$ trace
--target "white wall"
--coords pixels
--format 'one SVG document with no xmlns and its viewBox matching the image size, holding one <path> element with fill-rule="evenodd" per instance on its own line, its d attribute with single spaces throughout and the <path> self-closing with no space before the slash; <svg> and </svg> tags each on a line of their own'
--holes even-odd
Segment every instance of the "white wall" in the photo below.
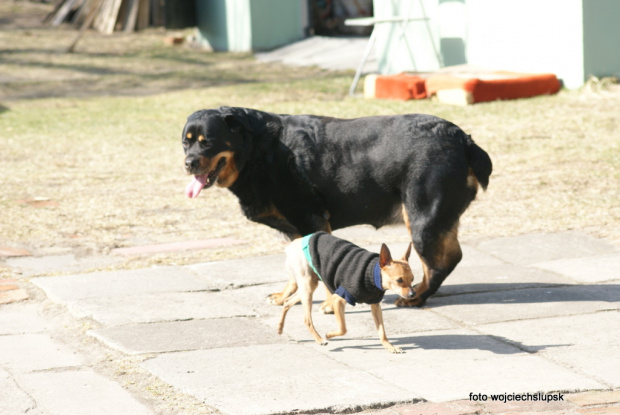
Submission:
<svg viewBox="0 0 620 415">
<path fill-rule="evenodd" d="M 433 48 L 442 52 L 441 60 L 449 65 L 465 63 L 487 67 L 491 69 L 536 73 L 553 73 L 563 80 L 567 88 L 579 88 L 588 74 L 584 74 L 584 28 L 583 3 L 592 0 L 423 0 L 422 4 L 430 21 L 431 35 L 424 24 L 419 22 L 409 23 L 407 34 L 411 52 L 398 36 L 398 26 L 390 24 L 377 26 L 377 56 L 381 73 L 397 73 L 405 71 L 436 71 L 440 66 Z M 421 16 L 420 0 L 374 0 L 375 17 L 396 16 Z M 605 30 L 618 31 L 615 27 Z"/>
<path fill-rule="evenodd" d="M 584 80 L 583 49 L 583 23 L 581 0 L 467 0 L 468 36 L 466 40 L 466 54 L 468 63 L 493 68 L 517 71 L 554 73 L 564 81 L 566 88 L 576 88 L 582 85 Z"/>
</svg>

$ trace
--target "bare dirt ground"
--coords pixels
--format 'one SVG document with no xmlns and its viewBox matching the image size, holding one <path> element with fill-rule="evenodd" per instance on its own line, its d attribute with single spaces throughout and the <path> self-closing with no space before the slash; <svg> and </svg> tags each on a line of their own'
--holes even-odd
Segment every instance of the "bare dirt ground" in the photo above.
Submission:
<svg viewBox="0 0 620 415">
<path fill-rule="evenodd" d="M 79 256 L 108 255 L 114 248 L 231 236 L 248 242 L 242 246 L 125 258 L 118 266 L 126 268 L 155 264 L 179 264 L 282 251 L 281 237 L 266 227 L 251 223 L 242 216 L 235 197 L 224 189 L 208 189 L 196 200 L 185 199 L 182 192 L 189 178 L 183 172 L 180 133 L 187 116 L 195 110 L 223 105 L 251 107 L 281 113 L 312 113 L 345 117 L 415 112 L 435 114 L 461 125 L 491 156 L 495 165 L 488 192 L 482 193 L 463 217 L 460 238 L 468 240 L 532 232 L 549 232 L 576 229 L 620 243 L 620 88 L 612 83 L 591 82 L 581 91 L 563 91 L 555 96 L 481 104 L 465 108 L 446 106 L 430 100 L 413 102 L 371 101 L 346 96 L 353 72 L 332 72 L 314 68 L 296 68 L 256 62 L 250 54 L 209 53 L 190 46 L 166 46 L 162 39 L 171 33 L 153 28 L 142 33 L 105 36 L 88 31 L 73 54 L 65 51 L 77 33 L 69 27 L 49 28 L 39 23 L 52 6 L 24 1 L 0 0 L 0 177 L 0 246 L 22 247 L 38 255 L 70 251 Z"/>
</svg>

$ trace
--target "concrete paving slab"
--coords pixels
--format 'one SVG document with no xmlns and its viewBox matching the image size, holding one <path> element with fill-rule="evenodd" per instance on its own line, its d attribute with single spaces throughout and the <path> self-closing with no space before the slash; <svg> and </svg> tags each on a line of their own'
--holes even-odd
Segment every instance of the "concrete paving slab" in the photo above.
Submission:
<svg viewBox="0 0 620 415">
<path fill-rule="evenodd" d="M 275 282 L 285 282 L 289 279 L 285 269 L 285 254 L 272 255 L 206 263 L 186 266 L 185 269 L 203 277 L 214 283 L 221 288 L 237 288 Z"/>
<path fill-rule="evenodd" d="M 533 265 L 534 267 L 550 271 L 567 276 L 577 281 L 591 283 L 616 280 L 620 280 L 620 252 L 610 254 L 577 258 L 571 258 L 539 263 Z"/>
<path fill-rule="evenodd" d="M 436 295 L 457 295 L 469 293 L 503 291 L 527 288 L 539 288 L 547 286 L 574 284 L 576 282 L 571 278 L 536 268 L 506 264 L 499 266 L 458 266 L 445 281 Z"/>
<path fill-rule="evenodd" d="M 569 232 L 567 247 L 552 247 L 554 239 L 541 234 L 532 236 L 543 245 L 521 252 L 501 237 L 499 249 L 485 243 L 463 244 L 465 258 L 439 292 L 424 309 L 401 309 L 393 306 L 396 295 L 387 293 L 383 307 L 388 338 L 407 352 L 403 355 L 391 355 L 381 347 L 368 306 L 347 307 L 348 334 L 322 347 L 314 343 L 302 322 L 301 306 L 291 309 L 283 337 L 275 334 L 281 308 L 266 303 L 266 296 L 283 288 L 288 278 L 284 269 L 284 254 L 184 267 L 163 267 L 33 279 L 56 301 L 66 305 L 75 317 L 92 317 L 104 326 L 87 333 L 126 354 L 158 354 L 142 366 L 181 392 L 189 394 L 224 413 L 275 413 L 305 411 L 359 410 L 424 399 L 436 402 L 468 401 L 469 393 L 517 393 L 620 388 L 620 381 L 614 370 L 619 364 L 620 279 L 606 278 L 607 267 L 616 268 L 618 251 L 603 242 L 601 246 L 578 232 Z M 35 387 L 62 400 L 67 396 L 49 386 L 64 382 L 56 374 L 83 371 L 87 363 L 46 331 L 55 329 L 37 319 L 37 309 L 23 303 L 3 306 L 0 315 L 0 366 L 7 376 L 0 376 L 0 387 L 15 392 L 17 408 L 30 405 L 20 390 L 36 402 L 35 415 L 56 414 L 58 409 L 30 392 L 32 375 L 41 375 Z M 384 239 L 397 256 L 407 247 L 407 231 L 396 227 L 382 240 L 381 231 L 359 227 L 344 230 L 343 236 L 375 247 Z M 336 326 L 334 315 L 318 314 L 318 306 L 325 296 L 322 286 L 316 292 L 313 318 L 321 333 Z M 537 250 L 546 250 L 548 257 L 534 263 Z M 74 408 L 70 397 L 61 413 Z M 554 240 L 559 244 L 567 239 L 564 234 Z M 501 406 L 489 412 L 500 412 L 508 407 Z M 590 273 L 572 273 L 581 267 Z M 80 363 L 66 364 L 71 356 Z M 42 356 L 39 362 L 31 356 Z"/>
<path fill-rule="evenodd" d="M 52 270 L 57 271 L 72 269 L 76 268 L 78 263 L 73 254 L 66 254 L 62 255 L 52 255 L 40 257 L 32 257 L 14 258 L 7 260 L 7 264 L 13 267 L 20 268 L 23 274 L 27 276 L 46 273 Z"/>
<path fill-rule="evenodd" d="M 456 328 L 456 324 L 448 319 L 426 310 L 411 308 L 398 308 L 393 305 L 397 295 L 387 293 L 382 306 L 385 324 L 388 335 L 393 334 Z M 266 296 L 283 288 L 283 284 L 272 284 L 225 291 L 221 293 L 223 297 L 227 297 L 252 307 L 262 321 L 271 331 L 276 332 L 282 309 L 266 302 Z M 355 307 L 347 306 L 345 310 L 347 327 L 349 331 L 348 336 L 359 338 L 368 337 L 373 338 L 377 336 L 369 305 L 359 304 Z M 299 341 L 307 341 L 311 340 L 307 329 L 303 323 L 303 313 L 301 305 L 296 305 L 287 313 L 284 336 Z M 320 285 L 315 292 L 313 304 L 313 321 L 321 334 L 336 327 L 335 317 L 331 315 L 326 315 L 319 312 L 320 303 L 325 299 L 325 289 Z"/>
<path fill-rule="evenodd" d="M 605 389 L 604 384 L 535 355 L 524 352 L 518 348 L 503 341 L 465 329 L 416 334 L 408 336 L 398 336 L 391 339 L 392 343 L 404 349 L 406 353 L 401 355 L 391 355 L 373 340 L 346 340 L 332 341 L 325 347 L 316 346 L 318 350 L 353 370 L 362 370 L 369 374 L 415 393 L 428 401 L 443 402 L 461 399 L 469 399 L 469 394 L 518 393 L 528 392 L 589 389 Z"/>
<path fill-rule="evenodd" d="M 0 336 L 0 365 L 9 369 L 14 368 L 21 371 L 47 370 L 56 368 L 73 367 L 78 366 L 84 363 L 81 357 L 73 350 L 51 339 L 50 335 L 44 334 L 23 334 L 21 335 L 12 335 Z"/>
<path fill-rule="evenodd" d="M 458 267 L 495 267 L 508 265 L 507 263 L 493 255 L 468 244 L 461 243 L 461 248 L 463 255 L 463 259 L 459 262 Z"/>
<path fill-rule="evenodd" d="M 9 266 L 20 269 L 23 275 L 28 277 L 38 275 L 46 274 L 52 272 L 70 272 L 74 273 L 83 272 L 88 270 L 111 265 L 121 262 L 120 259 L 109 256 L 92 256 L 81 258 L 77 258 L 72 254 L 64 254 L 60 255 L 51 255 L 32 257 L 9 258 L 6 262 Z"/>
<path fill-rule="evenodd" d="M 13 334 L 20 334 L 41 332 L 47 329 L 50 324 L 48 320 L 40 314 L 38 305 L 32 304 L 11 304 L 3 307 L 0 313 L 0 335 Z"/>
<path fill-rule="evenodd" d="M 457 324 L 426 309 L 406 308 L 400 308 L 385 303 L 382 307 L 385 331 L 389 339 L 393 336 L 435 330 L 445 330 L 458 328 Z M 343 338 L 366 338 L 375 339 L 379 343 L 378 336 L 369 305 L 358 305 L 354 307 L 347 306 L 345 310 L 347 333 Z M 304 322 L 303 308 L 299 305 L 290 309 L 286 318 L 283 334 L 290 339 L 301 342 L 312 342 L 313 340 Z M 318 310 L 320 302 L 317 302 L 313 308 L 313 322 L 319 334 L 324 335 L 329 331 L 335 330 L 338 326 L 335 316 L 322 314 Z M 280 317 L 280 312 L 276 315 L 262 319 L 275 333 Z"/>
<path fill-rule="evenodd" d="M 466 324 L 474 325 L 495 322 L 547 317 L 573 315 L 620 308 L 620 284 L 601 284 L 599 285 L 582 285 L 547 287 L 522 289 L 518 290 L 439 297 L 435 297 L 428 303 L 428 307 L 438 314 Z"/>
<path fill-rule="evenodd" d="M 243 345 L 257 345 L 275 343 L 283 343 L 285 340 L 277 336 L 275 332 L 253 319 L 243 318 L 233 318 L 168 322 L 110 327 L 88 331 L 89 334 L 111 347 L 128 354 L 156 353 L 242 346 Z"/>
<path fill-rule="evenodd" d="M 257 414 L 292 413 L 299 411 L 362 409 L 418 399 L 416 394 L 393 382 L 380 379 L 365 371 L 348 367 L 317 351 L 315 347 L 307 347 L 297 344 L 279 344 L 250 347 L 228 348 L 166 354 L 142 363 L 143 367 L 169 384 L 208 403 L 224 413 L 238 415 Z M 383 363 L 389 362 L 387 353 L 381 354 Z"/>
<path fill-rule="evenodd" d="M 68 303 L 68 309 L 75 316 L 80 318 L 90 317 L 105 325 L 121 325 L 195 319 L 207 319 L 245 316 L 254 318 L 256 315 L 251 306 L 241 304 L 228 297 L 222 297 L 221 293 L 211 292 L 190 292 L 188 293 L 166 293 L 124 297 L 120 298 L 112 297 L 90 298 Z"/>
<path fill-rule="evenodd" d="M 575 371 L 585 374 L 603 383 L 608 387 L 616 388 L 620 387 L 620 323 L 620 313 L 616 311 L 610 311 L 566 317 L 559 317 L 491 324 L 478 327 L 482 332 L 497 336 L 501 336 L 512 341 L 518 342 L 525 351 L 536 353 Z"/>
<path fill-rule="evenodd" d="M 31 414 L 38 404 L 25 392 L 17 384 L 11 375 L 0 367 L 0 409 L 3 414 Z"/>
<path fill-rule="evenodd" d="M 147 294 L 169 292 L 201 291 L 218 289 L 217 285 L 203 278 L 199 277 L 182 267 L 173 267 L 156 267 L 125 271 L 110 271 L 54 277 L 41 277 L 32 279 L 33 283 L 43 289 L 49 298 L 53 301 L 60 303 L 88 298 L 115 297 L 124 297 L 139 294 Z"/>
<path fill-rule="evenodd" d="M 424 351 L 427 357 L 438 356 L 447 351 L 451 353 L 458 351 L 459 355 L 451 355 L 460 359 L 483 360 L 487 358 L 493 358 L 503 355 L 510 355 L 523 354 L 524 352 L 514 345 L 488 335 L 479 333 L 467 328 L 458 328 L 460 329 L 413 333 L 406 335 L 393 336 L 390 341 L 402 348 L 407 355 Z M 345 337 L 333 338 L 328 345 L 317 349 L 335 359 L 340 361 L 345 354 L 349 353 L 358 356 L 350 361 L 347 360 L 347 364 L 355 362 L 359 358 L 361 362 L 364 358 L 372 358 L 375 350 L 379 351 L 384 350 L 387 356 L 391 355 L 383 349 L 382 345 L 369 339 L 350 339 Z"/>
<path fill-rule="evenodd" d="M 299 66 L 318 66 L 325 69 L 338 70 L 356 69 L 361 62 L 368 39 L 367 37 L 335 37 L 313 36 L 268 52 L 256 53 L 255 57 L 260 61 L 269 62 L 281 62 L 288 65 Z M 363 73 L 372 73 L 377 72 L 378 66 L 374 50 L 369 57 L 363 68 Z"/>
<path fill-rule="evenodd" d="M 573 258 L 617 252 L 615 247 L 607 242 L 576 231 L 547 234 L 545 233 L 530 234 L 487 240 L 478 244 L 478 248 L 512 264 L 524 265 L 566 258 Z"/>
<path fill-rule="evenodd" d="M 185 241 L 162 244 L 157 244 L 134 246 L 113 249 L 111 253 L 119 255 L 129 256 L 160 253 L 206 249 L 210 249 L 234 245 L 247 244 L 247 241 L 233 238 L 213 238 L 211 239 L 201 240 Z"/>
<path fill-rule="evenodd" d="M 41 372 L 21 375 L 17 378 L 19 383 L 37 403 L 38 407 L 50 415 L 78 414 L 99 415 L 151 415 L 152 411 L 133 397 L 117 383 L 89 370 L 72 370 L 59 372 Z"/>
<path fill-rule="evenodd" d="M 232 290 L 226 290 L 221 292 L 222 298 L 228 298 L 232 301 L 246 305 L 252 308 L 255 313 L 260 317 L 273 316 L 280 316 L 281 311 L 281 307 L 271 304 L 267 301 L 267 297 L 273 293 L 281 291 L 285 285 L 284 281 L 275 283 L 261 285 L 245 287 Z M 319 305 L 325 298 L 325 290 L 319 286 L 315 292 L 314 299 L 317 309 Z"/>
<path fill-rule="evenodd" d="M 398 224 L 394 225 L 389 225 L 377 229 L 370 225 L 358 225 L 340 229 L 333 231 L 333 235 L 350 241 L 356 244 L 361 245 L 365 243 L 368 244 L 369 242 L 380 245 L 382 243 L 394 244 L 397 243 L 406 243 L 410 242 L 409 233 L 404 224 Z"/>
<path fill-rule="evenodd" d="M 205 277 L 216 285 L 223 288 L 236 288 L 280 281 L 284 284 L 276 291 L 280 291 L 288 279 L 284 266 L 285 260 L 284 254 L 225 261 L 221 261 L 187 266 L 186 268 L 198 275 Z M 465 258 L 457 269 L 471 265 L 486 266 L 501 266 L 504 262 L 476 248 L 464 245 L 463 249 Z M 367 236 L 372 236 L 376 239 L 380 232 L 371 227 L 352 227 L 337 231 L 340 237 L 347 237 L 351 234 L 358 239 L 362 239 Z M 421 263 L 414 252 L 409 259 L 417 281 L 421 281 L 423 275 Z M 395 256 L 400 257 L 406 250 L 409 242 L 390 243 L 390 248 Z M 375 253 L 380 251 L 380 244 L 361 246 Z M 545 274 L 533 275 L 537 272 L 523 269 L 523 273 L 529 274 L 526 278 L 538 278 Z M 554 275 L 548 274 L 548 279 L 565 283 L 570 281 Z M 401 231 L 400 227 L 391 227 L 387 233 Z M 473 289 L 478 290 L 479 286 Z"/>
</svg>

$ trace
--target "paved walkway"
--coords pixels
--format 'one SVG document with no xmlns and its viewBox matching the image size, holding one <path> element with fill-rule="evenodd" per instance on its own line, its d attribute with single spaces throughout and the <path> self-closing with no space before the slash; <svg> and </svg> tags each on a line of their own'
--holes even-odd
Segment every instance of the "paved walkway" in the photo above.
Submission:
<svg viewBox="0 0 620 415">
<path fill-rule="evenodd" d="M 79 274 L 80 260 L 65 256 L 5 258 L 4 264 L 21 269 L 21 278 L 2 284 L 17 286 L 30 298 L 0 305 L 0 414 L 90 414 L 248 414 L 356 412 L 386 414 L 620 413 L 620 249 L 579 232 L 534 234 L 464 243 L 464 260 L 423 310 L 394 308 L 395 295 L 387 295 L 383 306 L 387 336 L 407 353 L 392 356 L 380 346 L 368 306 L 347 307 L 348 334 L 321 347 L 314 343 L 302 322 L 301 306 L 290 310 L 282 337 L 275 334 L 280 308 L 266 304 L 265 296 L 282 288 L 286 280 L 282 255 L 191 265 Z M 397 256 L 405 251 L 404 229 L 397 227 L 376 231 L 358 227 L 336 233 L 349 239 L 385 241 Z M 335 326 L 334 316 L 315 314 L 315 324 L 321 333 Z M 419 264 L 412 264 L 417 281 L 421 275 Z M 320 301 L 324 294 L 319 288 L 315 300 Z M 53 276 L 70 269 L 71 274 Z M 112 259 L 97 258 L 103 263 Z"/>
<path fill-rule="evenodd" d="M 340 70 L 357 69 L 363 58 L 369 39 L 368 37 L 336 37 L 312 36 L 271 51 L 256 53 L 256 57 L 259 61 L 270 62 L 281 62 L 288 65 L 297 66 L 316 66 L 330 70 Z M 363 73 L 374 73 L 378 71 L 378 63 L 373 47 L 363 67 Z"/>
</svg>

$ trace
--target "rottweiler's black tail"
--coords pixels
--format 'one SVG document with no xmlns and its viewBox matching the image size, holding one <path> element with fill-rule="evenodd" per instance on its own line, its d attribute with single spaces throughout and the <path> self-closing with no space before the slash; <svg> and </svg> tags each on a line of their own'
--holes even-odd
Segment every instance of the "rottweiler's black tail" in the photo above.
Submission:
<svg viewBox="0 0 620 415">
<path fill-rule="evenodd" d="M 489 178 L 492 172 L 492 162 L 488 154 L 471 139 L 471 136 L 467 135 L 466 138 L 466 154 L 468 161 L 468 163 L 478 181 L 485 191 L 489 183 Z"/>
</svg>

